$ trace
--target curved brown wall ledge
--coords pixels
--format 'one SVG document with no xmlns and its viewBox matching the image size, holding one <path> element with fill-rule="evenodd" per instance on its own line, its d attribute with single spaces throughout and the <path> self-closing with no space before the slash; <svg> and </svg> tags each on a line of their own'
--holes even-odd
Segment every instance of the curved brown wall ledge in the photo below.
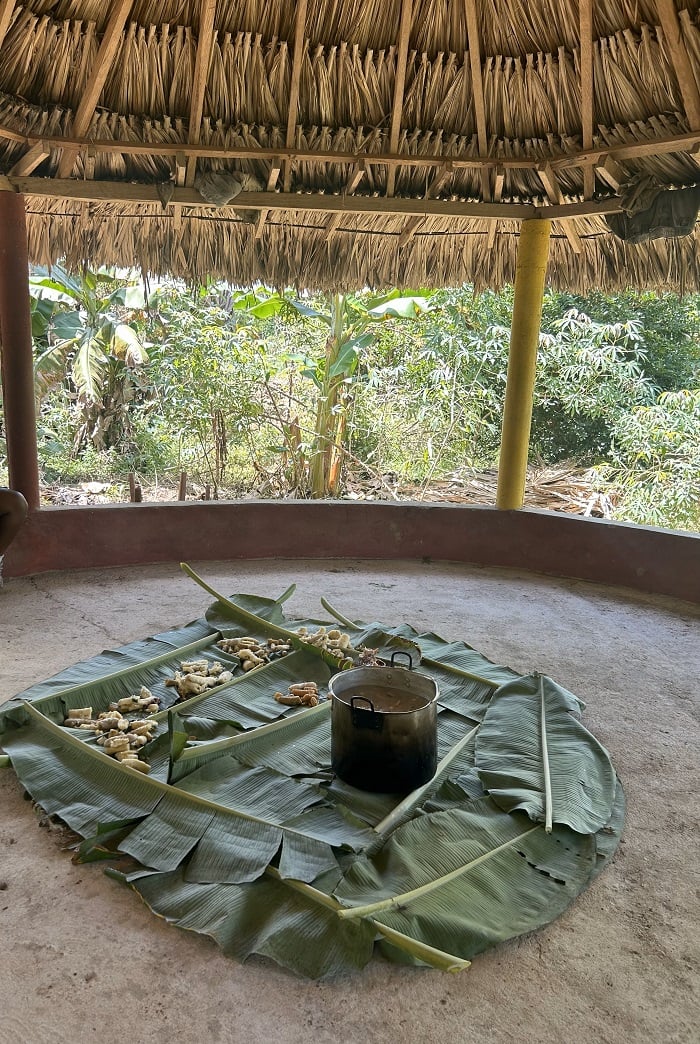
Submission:
<svg viewBox="0 0 700 1044">
<path fill-rule="evenodd" d="M 299 501 L 247 501 L 179 504 L 136 504 L 49 508 L 33 512 L 5 557 L 5 576 L 19 576 L 50 571 L 164 562 L 229 560 L 240 558 L 320 558 L 429 559 L 517 569 L 629 588 L 700 603 L 700 535 L 532 510 L 505 511 L 494 508 L 442 505 Z"/>
</svg>

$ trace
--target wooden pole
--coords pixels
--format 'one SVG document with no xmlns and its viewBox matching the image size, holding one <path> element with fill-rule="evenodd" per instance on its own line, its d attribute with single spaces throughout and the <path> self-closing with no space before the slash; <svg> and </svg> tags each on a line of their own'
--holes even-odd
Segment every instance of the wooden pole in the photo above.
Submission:
<svg viewBox="0 0 700 1044">
<path fill-rule="evenodd" d="M 31 322 L 30 308 L 28 250 L 24 196 L 7 190 L 0 184 L 0 350 L 5 428 L 10 486 L 23 494 L 31 510 L 36 510 L 40 503 Z"/>
<path fill-rule="evenodd" d="M 513 313 L 498 478 L 497 507 L 505 509 L 517 509 L 523 506 L 531 423 L 535 374 L 545 276 L 548 258 L 552 221 L 535 219 L 522 222 L 518 245 Z"/>
</svg>

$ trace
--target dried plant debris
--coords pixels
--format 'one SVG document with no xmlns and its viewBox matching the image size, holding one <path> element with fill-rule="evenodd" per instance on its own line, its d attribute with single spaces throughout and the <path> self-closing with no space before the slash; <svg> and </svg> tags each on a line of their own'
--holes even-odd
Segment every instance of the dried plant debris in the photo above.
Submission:
<svg viewBox="0 0 700 1044">
<path fill-rule="evenodd" d="M 265 642 L 248 636 L 223 639 L 217 642 L 217 646 L 224 652 L 238 657 L 242 670 L 247 672 L 286 655 L 292 650 L 290 644 L 282 639 L 269 638 Z"/>
<path fill-rule="evenodd" d="M 227 669 L 219 662 L 210 663 L 206 660 L 198 660 L 194 661 L 181 661 L 180 670 L 175 673 L 174 677 L 166 679 L 165 686 L 177 688 L 179 699 L 186 699 L 192 696 L 200 695 L 210 688 L 225 684 L 233 678 L 233 672 Z"/>
<path fill-rule="evenodd" d="M 378 648 L 373 649 L 362 646 L 358 649 L 359 657 L 357 665 L 361 667 L 368 667 L 373 666 L 382 667 L 386 666 L 385 661 L 378 657 L 377 654 L 379 650 Z"/>
<path fill-rule="evenodd" d="M 318 687 L 317 683 L 310 681 L 291 683 L 288 688 L 288 693 L 274 692 L 274 698 L 278 703 L 290 706 L 297 706 L 314 707 L 318 705 L 320 700 Z"/>
<path fill-rule="evenodd" d="M 158 724 L 151 718 L 141 717 L 132 720 L 124 715 L 135 711 L 153 716 L 159 709 L 159 699 L 143 686 L 138 696 L 131 696 L 110 704 L 108 710 L 99 713 L 94 719 L 92 707 L 71 709 L 63 724 L 67 727 L 97 733 L 96 743 L 107 754 L 124 764 L 146 774 L 150 771 L 150 766 L 140 758 L 140 752 L 153 737 Z"/>
</svg>

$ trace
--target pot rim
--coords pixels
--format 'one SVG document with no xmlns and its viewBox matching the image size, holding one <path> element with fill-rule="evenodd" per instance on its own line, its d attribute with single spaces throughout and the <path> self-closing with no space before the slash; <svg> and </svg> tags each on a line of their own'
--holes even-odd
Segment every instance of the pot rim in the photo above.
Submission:
<svg viewBox="0 0 700 1044">
<path fill-rule="evenodd" d="M 390 667 L 359 667 L 340 672 L 329 679 L 328 688 L 333 700 L 337 700 L 345 707 L 352 710 L 351 697 L 360 693 L 337 692 L 334 687 L 335 679 L 348 679 L 353 675 L 363 674 L 362 682 L 366 684 L 371 681 L 375 685 L 382 686 L 382 677 L 388 673 L 393 674 L 400 672 L 425 682 L 434 689 L 431 696 L 419 693 L 412 693 L 426 700 L 423 706 L 402 710 L 376 709 L 374 713 L 387 716 L 420 714 L 437 704 L 439 697 L 439 688 L 437 682 L 430 676 L 419 671 L 402 667 L 392 666 Z M 403 690 L 400 681 L 396 684 L 383 686 L 390 690 Z M 352 689 L 353 682 L 349 680 L 347 688 Z"/>
</svg>

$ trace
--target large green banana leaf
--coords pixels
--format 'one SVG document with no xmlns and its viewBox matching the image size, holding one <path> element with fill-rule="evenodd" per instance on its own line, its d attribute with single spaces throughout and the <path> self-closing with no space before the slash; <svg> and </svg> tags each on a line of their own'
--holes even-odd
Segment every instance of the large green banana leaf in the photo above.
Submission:
<svg viewBox="0 0 700 1044">
<path fill-rule="evenodd" d="M 34 799 L 86 838 L 78 855 L 87 860 L 127 854 L 141 867 L 124 878 L 155 912 L 181 927 L 211 935 L 226 952 L 241 959 L 258 952 L 301 974 L 320 978 L 364 966 L 378 943 L 390 959 L 458 971 L 487 946 L 541 926 L 559 914 L 613 856 L 622 828 L 625 798 L 606 755 L 575 718 L 581 702 L 548 680 L 534 693 L 535 682 L 491 663 L 467 645 L 407 627 L 354 623 L 325 606 L 357 645 L 379 648 L 385 659 L 396 649 L 410 649 L 439 684 L 438 771 L 431 781 L 407 796 L 360 792 L 333 776 L 330 763 L 330 703 L 309 709 L 283 707 L 271 697 L 293 681 L 314 679 L 324 693 L 333 668 L 332 659 L 301 643 L 296 630 L 333 622 L 286 620 L 281 607 L 293 588 L 276 600 L 246 594 L 225 598 L 206 585 L 216 599 L 207 618 L 86 661 L 30 689 L 0 709 L 0 735 L 17 774 Z M 162 701 L 156 736 L 147 749 L 152 772 L 146 777 L 104 755 L 91 734 L 62 727 L 68 709 L 90 704 L 95 712 L 146 684 Z M 236 663 L 215 645 L 221 634 L 289 635 L 294 653 L 194 698 L 183 701 L 164 683 L 185 657 Z M 567 771 L 584 783 L 564 786 Z M 549 807 L 554 825 L 550 834 L 545 827 Z M 547 749 L 547 774 L 542 769 L 542 749 Z M 521 806 L 543 826 L 515 810 Z"/>
<path fill-rule="evenodd" d="M 495 693 L 482 723 L 476 743 L 476 765 L 482 785 L 505 811 L 525 810 L 532 820 L 542 821 L 549 830 L 553 823 L 562 823 L 583 834 L 591 834 L 602 828 L 610 820 L 615 794 L 615 774 L 607 751 L 577 719 L 581 704 L 574 696 L 547 677 L 533 674 L 502 686 Z"/>
<path fill-rule="evenodd" d="M 402 932 L 428 938 L 432 945 L 466 959 L 503 940 L 541 926 L 559 915 L 587 884 L 595 867 L 596 839 L 559 828 L 549 834 L 522 815 L 505 815 L 488 797 L 465 808 L 423 815 L 399 828 L 374 858 L 356 860 L 333 893 L 344 906 L 341 917 L 352 919 L 368 917 Z"/>
</svg>

